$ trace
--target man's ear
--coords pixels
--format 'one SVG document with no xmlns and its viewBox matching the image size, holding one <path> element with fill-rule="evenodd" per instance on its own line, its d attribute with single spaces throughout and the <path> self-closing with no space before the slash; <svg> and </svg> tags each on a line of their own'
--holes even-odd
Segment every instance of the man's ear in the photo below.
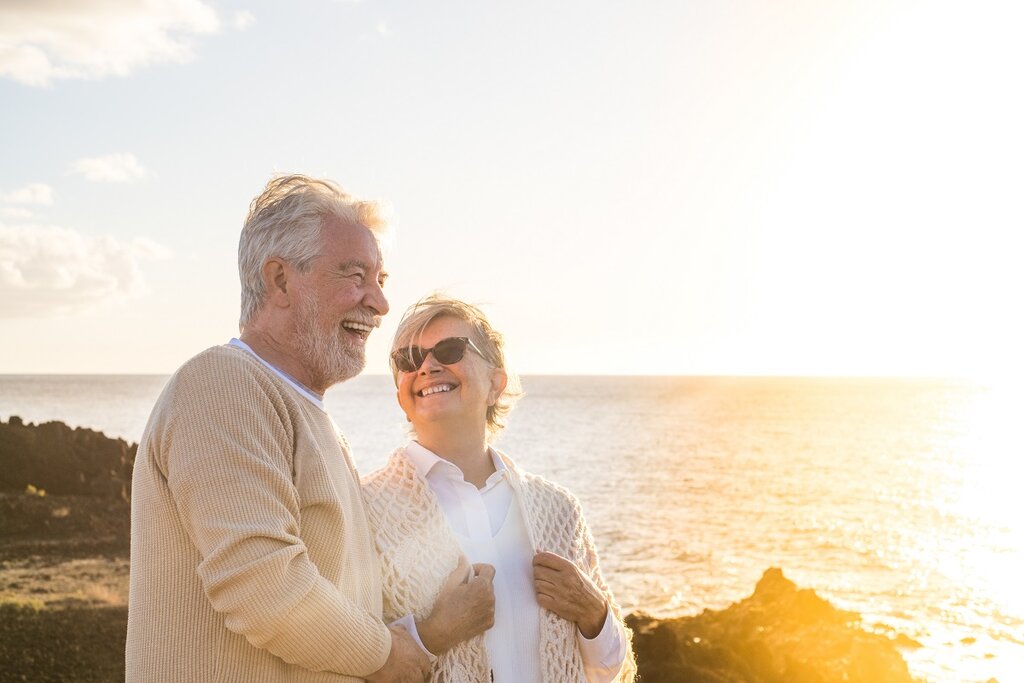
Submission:
<svg viewBox="0 0 1024 683">
<path fill-rule="evenodd" d="M 271 258 L 264 263 L 261 272 L 263 282 L 267 297 L 267 301 L 273 305 L 284 307 L 290 306 L 290 300 L 288 296 L 289 279 L 292 273 L 290 266 L 279 258 Z"/>
<path fill-rule="evenodd" d="M 491 388 L 488 394 L 488 406 L 493 406 L 503 393 L 507 385 L 508 379 L 507 374 L 503 368 L 496 368 L 492 371 L 491 378 Z"/>
</svg>

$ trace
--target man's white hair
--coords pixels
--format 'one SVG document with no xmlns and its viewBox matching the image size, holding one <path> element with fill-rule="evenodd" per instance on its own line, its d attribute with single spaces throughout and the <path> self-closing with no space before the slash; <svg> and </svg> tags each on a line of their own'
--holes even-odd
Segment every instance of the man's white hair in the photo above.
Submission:
<svg viewBox="0 0 1024 683">
<path fill-rule="evenodd" d="M 362 225 L 381 238 L 386 230 L 386 223 L 380 203 L 357 199 L 332 181 L 294 174 L 275 177 L 269 181 L 263 192 L 252 201 L 239 241 L 238 264 L 241 289 L 241 311 L 239 324 L 242 328 L 251 321 L 264 302 L 266 293 L 262 277 L 262 269 L 267 260 L 277 257 L 289 263 L 302 272 L 308 271 L 313 260 L 321 254 L 321 230 L 326 220 L 333 219 L 345 224 Z"/>
</svg>

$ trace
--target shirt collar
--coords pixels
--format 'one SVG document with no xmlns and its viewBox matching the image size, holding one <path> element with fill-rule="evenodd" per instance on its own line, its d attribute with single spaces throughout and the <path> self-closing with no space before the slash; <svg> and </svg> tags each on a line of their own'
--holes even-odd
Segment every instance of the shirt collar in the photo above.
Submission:
<svg viewBox="0 0 1024 683">
<path fill-rule="evenodd" d="M 410 441 L 406 447 L 406 455 L 413 465 L 416 472 L 420 477 L 426 480 L 431 474 L 445 471 L 461 480 L 464 480 L 463 474 L 459 468 L 449 461 L 439 456 L 415 441 Z M 507 465 L 494 449 L 487 447 L 496 471 L 489 477 L 487 485 L 489 486 L 500 478 L 504 478 L 508 470 Z"/>
<path fill-rule="evenodd" d="M 301 395 L 315 405 L 322 411 L 326 413 L 327 411 L 323 401 L 323 396 L 315 393 L 284 372 L 261 357 L 246 343 L 236 338 L 232 338 L 228 343 L 229 346 L 233 346 L 245 350 L 284 381 Z"/>
</svg>

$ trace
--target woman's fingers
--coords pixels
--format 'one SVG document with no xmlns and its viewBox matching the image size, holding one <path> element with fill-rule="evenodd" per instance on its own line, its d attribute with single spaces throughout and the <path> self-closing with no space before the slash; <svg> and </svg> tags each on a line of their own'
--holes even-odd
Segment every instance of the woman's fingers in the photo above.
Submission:
<svg viewBox="0 0 1024 683">
<path fill-rule="evenodd" d="M 542 579 L 552 583 L 556 583 L 563 579 L 566 575 L 563 573 L 547 568 L 548 567 L 534 566 L 534 579 Z"/>
<path fill-rule="evenodd" d="M 535 579 L 534 581 L 535 591 L 539 594 L 547 595 L 553 598 L 558 598 L 562 593 L 561 587 L 557 584 L 543 579 Z"/>
<path fill-rule="evenodd" d="M 553 612 L 562 618 L 566 618 L 560 611 L 560 605 L 555 599 L 545 594 L 538 593 L 537 598 L 538 605 L 543 608 Z"/>
<path fill-rule="evenodd" d="M 477 579 L 482 578 L 488 581 L 493 581 L 495 574 L 495 569 L 493 565 L 482 563 L 478 563 L 473 565 L 474 572 Z"/>
<path fill-rule="evenodd" d="M 472 578 L 471 566 L 465 555 L 460 555 L 457 566 L 449 576 L 445 583 L 445 589 L 450 585 L 457 585 L 465 582 Z M 444 589 L 441 590 L 443 594 Z"/>
<path fill-rule="evenodd" d="M 575 565 L 567 559 L 557 554 L 549 552 L 537 552 L 533 559 L 533 565 L 535 568 L 540 567 L 545 567 L 557 571 L 566 571 L 575 569 Z"/>
<path fill-rule="evenodd" d="M 554 553 L 543 552 L 536 554 L 533 560 L 534 583 L 538 604 L 565 619 L 576 623 L 582 633 L 588 638 L 593 637 L 599 632 L 607 612 L 607 607 L 604 597 L 591 580 L 574 564 L 565 558 Z"/>
<path fill-rule="evenodd" d="M 424 645 L 430 652 L 438 654 L 461 642 L 477 635 L 492 627 L 494 622 L 494 596 L 493 587 L 494 567 L 486 564 L 473 565 L 472 569 L 476 576 L 471 580 L 467 580 L 471 570 L 468 560 L 461 558 L 459 564 L 447 579 L 430 615 L 425 620 L 417 620 L 417 627 Z"/>
<path fill-rule="evenodd" d="M 468 561 L 464 556 L 460 556 L 458 564 L 454 570 L 449 575 L 442 586 L 440 594 L 441 599 L 444 599 L 455 591 L 459 585 L 465 583 L 468 579 L 470 575 L 470 566 Z"/>
</svg>

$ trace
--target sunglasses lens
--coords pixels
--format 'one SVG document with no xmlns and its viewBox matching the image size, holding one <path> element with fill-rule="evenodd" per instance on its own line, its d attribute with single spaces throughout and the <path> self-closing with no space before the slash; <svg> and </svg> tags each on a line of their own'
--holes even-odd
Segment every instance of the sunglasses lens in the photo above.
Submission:
<svg viewBox="0 0 1024 683">
<path fill-rule="evenodd" d="M 432 350 L 434 355 L 438 362 L 444 365 L 450 365 L 459 362 L 463 357 L 466 346 L 466 340 L 459 338 L 447 338 L 438 343 Z"/>
<path fill-rule="evenodd" d="M 394 352 L 393 358 L 398 369 L 403 372 L 413 372 L 417 370 L 422 363 L 425 357 L 420 347 L 415 346 L 410 348 L 403 348 Z"/>
<path fill-rule="evenodd" d="M 427 349 L 418 346 L 404 347 L 393 352 L 392 357 L 395 364 L 399 371 L 410 373 L 419 369 L 428 354 L 432 353 L 437 362 L 443 365 L 449 365 L 462 361 L 467 345 L 467 340 L 463 338 L 452 337 L 441 340 L 434 347 Z"/>
</svg>

